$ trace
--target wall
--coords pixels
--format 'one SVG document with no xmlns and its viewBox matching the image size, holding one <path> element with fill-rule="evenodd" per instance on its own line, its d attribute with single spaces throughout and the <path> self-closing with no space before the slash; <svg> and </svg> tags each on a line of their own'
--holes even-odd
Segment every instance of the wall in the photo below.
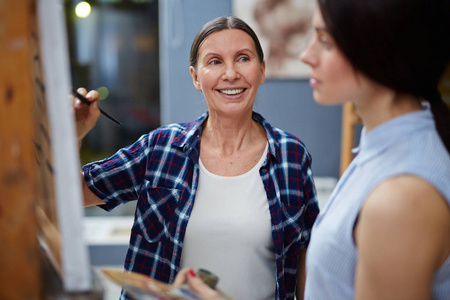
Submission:
<svg viewBox="0 0 450 300">
<path fill-rule="evenodd" d="M 191 44 L 197 32 L 203 24 L 212 19 L 219 16 L 232 14 L 232 0 L 160 0 L 160 44 L 161 124 L 189 121 L 196 118 L 207 109 L 206 103 L 201 93 L 194 88 L 189 71 L 189 53 Z M 268 79 L 259 89 L 255 106 L 255 111 L 259 112 L 273 125 L 299 136 L 306 145 L 313 158 L 313 172 L 315 176 L 326 176 L 339 177 L 339 164 L 341 129 L 341 107 L 322 107 L 315 103 L 312 97 L 312 91 L 307 80 L 282 80 Z"/>
</svg>

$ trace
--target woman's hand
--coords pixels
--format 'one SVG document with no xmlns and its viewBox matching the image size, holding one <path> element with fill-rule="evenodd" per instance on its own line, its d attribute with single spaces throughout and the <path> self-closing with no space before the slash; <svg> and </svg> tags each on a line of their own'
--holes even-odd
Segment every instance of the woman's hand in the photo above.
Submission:
<svg viewBox="0 0 450 300">
<path fill-rule="evenodd" d="M 92 104 L 88 105 L 75 97 L 73 97 L 73 105 L 75 117 L 76 125 L 76 132 L 79 144 L 81 141 L 95 125 L 100 115 L 99 104 L 99 95 L 97 91 L 91 90 L 88 94 L 85 88 L 78 88 L 77 92 L 84 96 Z"/>
<path fill-rule="evenodd" d="M 191 268 L 184 268 L 178 273 L 174 281 L 173 285 L 179 288 L 186 283 L 192 291 L 205 300 L 221 300 L 223 299 L 218 291 L 211 288 L 199 278 Z"/>
</svg>

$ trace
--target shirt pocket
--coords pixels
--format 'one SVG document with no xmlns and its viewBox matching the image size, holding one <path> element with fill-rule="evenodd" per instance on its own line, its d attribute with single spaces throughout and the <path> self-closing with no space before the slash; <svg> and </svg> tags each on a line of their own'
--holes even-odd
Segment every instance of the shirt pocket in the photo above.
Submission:
<svg viewBox="0 0 450 300">
<path fill-rule="evenodd" d="M 182 190 L 170 188 L 156 187 L 151 187 L 144 190 L 137 204 L 134 224 L 132 230 L 133 232 L 142 236 L 150 243 L 155 243 L 161 240 L 163 236 L 169 237 L 169 226 L 174 213 L 180 199 L 181 191 Z"/>
</svg>

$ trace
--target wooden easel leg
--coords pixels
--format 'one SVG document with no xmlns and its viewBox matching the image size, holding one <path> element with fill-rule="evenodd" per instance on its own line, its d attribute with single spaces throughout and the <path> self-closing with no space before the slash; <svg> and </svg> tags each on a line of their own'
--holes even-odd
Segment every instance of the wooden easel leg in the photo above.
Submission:
<svg viewBox="0 0 450 300">
<path fill-rule="evenodd" d="M 34 208 L 36 193 L 36 166 L 34 154 L 34 147 L 32 138 L 34 129 L 33 100 L 31 77 L 29 33 L 29 22 L 30 16 L 33 12 L 34 0 L 2 0 L 0 4 L 0 157 L 0 265 L 0 299 L 40 299 L 42 294 L 40 279 L 40 264 L 39 247 L 36 236 L 36 226 Z"/>
<path fill-rule="evenodd" d="M 353 103 L 347 103 L 343 106 L 342 125 L 342 133 L 341 148 L 340 171 L 341 176 L 352 160 L 354 156 L 351 151 L 354 146 L 354 142 L 355 126 L 360 122 L 359 118 L 355 112 L 354 109 Z"/>
</svg>

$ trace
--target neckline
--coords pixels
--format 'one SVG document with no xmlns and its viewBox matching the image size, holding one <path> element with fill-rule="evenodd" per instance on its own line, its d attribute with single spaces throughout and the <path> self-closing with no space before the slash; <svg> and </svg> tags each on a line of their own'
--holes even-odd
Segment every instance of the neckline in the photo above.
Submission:
<svg viewBox="0 0 450 300">
<path fill-rule="evenodd" d="M 264 162 L 266 158 L 268 151 L 268 142 L 266 142 L 265 150 L 264 151 L 261 157 L 257 163 L 248 171 L 242 174 L 234 176 L 224 176 L 215 174 L 211 172 L 206 168 L 202 162 L 201 158 L 199 158 L 199 162 L 200 170 L 210 177 L 223 180 L 229 180 L 240 179 L 248 176 L 260 168 L 260 167 Z"/>
</svg>

